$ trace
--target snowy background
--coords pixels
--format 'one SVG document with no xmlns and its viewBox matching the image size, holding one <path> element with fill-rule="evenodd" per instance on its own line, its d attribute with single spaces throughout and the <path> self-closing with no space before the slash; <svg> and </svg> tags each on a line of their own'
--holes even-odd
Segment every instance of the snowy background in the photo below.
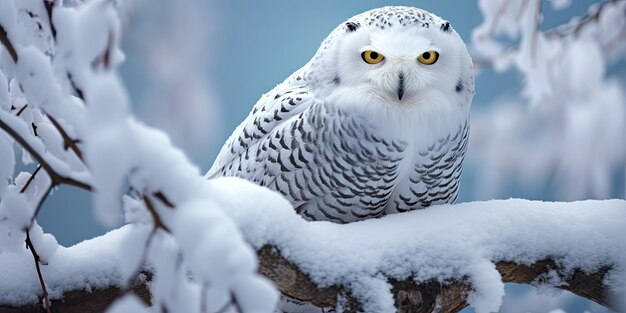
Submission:
<svg viewBox="0 0 626 313">
<path fill-rule="evenodd" d="M 477 3 L 466 1 L 389 1 L 367 2 L 356 0 L 338 2 L 329 0 L 312 2 L 278 1 L 213 1 L 161 2 L 157 6 L 151 1 L 136 1 L 124 15 L 122 48 L 127 54 L 127 61 L 120 67 L 132 100 L 134 113 L 148 124 L 167 131 L 175 145 L 182 148 L 191 160 L 204 171 L 208 169 L 224 141 L 237 124 L 245 117 L 258 98 L 308 61 L 324 38 L 335 26 L 349 17 L 371 8 L 386 5 L 411 5 L 421 7 L 450 20 L 455 29 L 469 44 L 472 40 L 472 31 L 484 21 Z M 460 201 L 514 197 L 553 200 L 624 198 L 624 145 L 615 145 L 611 155 L 590 155 L 576 152 L 605 151 L 595 146 L 603 144 L 602 139 L 624 134 L 623 128 L 610 128 L 591 136 L 585 132 L 558 147 L 565 156 L 549 152 L 555 145 L 555 138 L 541 138 L 519 125 L 521 116 L 535 116 L 532 130 L 559 130 L 559 122 L 529 109 L 533 105 L 519 93 L 523 86 L 521 74 L 513 69 L 500 74 L 486 68 L 476 79 L 476 93 L 472 110 L 472 139 L 462 184 Z M 91 215 L 89 194 L 72 188 L 61 188 L 49 198 L 37 219 L 46 232 L 53 233 L 60 244 L 68 246 L 107 231 Z M 599 307 L 583 301 L 571 301 L 573 296 L 565 294 L 558 298 L 534 298 L 524 301 L 524 305 L 538 305 L 525 308 L 516 300 L 505 301 L 502 312 L 548 312 L 552 308 L 563 307 L 569 312 L 604 312 Z M 544 0 L 542 28 L 548 29 L 569 21 L 571 17 L 584 15 L 590 4 L 597 1 L 577 0 L 563 10 L 554 11 L 549 2 Z M 581 104 L 579 129 L 590 128 L 590 114 L 595 117 L 595 123 L 611 116 L 624 119 L 624 107 L 610 108 L 601 115 L 594 115 Z M 612 62 L 601 74 L 624 91 L 626 66 L 623 59 Z M 524 133 L 527 145 L 517 146 L 517 150 L 507 148 L 507 132 Z M 532 161 L 527 167 L 519 166 L 528 159 Z M 604 67 L 604 60 L 600 59 L 597 67 Z M 563 181 L 573 184 L 562 189 Z M 527 293 L 524 288 L 511 293 Z M 495 133 L 502 136 L 485 137 Z"/>
</svg>

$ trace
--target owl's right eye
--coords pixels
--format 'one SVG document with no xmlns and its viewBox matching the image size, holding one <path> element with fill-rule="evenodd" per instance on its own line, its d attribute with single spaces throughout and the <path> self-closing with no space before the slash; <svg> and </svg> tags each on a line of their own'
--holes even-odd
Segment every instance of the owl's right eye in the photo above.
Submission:
<svg viewBox="0 0 626 313">
<path fill-rule="evenodd" d="M 366 50 L 368 51 L 365 51 L 361 54 L 362 58 L 366 63 L 371 64 L 376 64 L 381 62 L 384 58 L 384 56 L 376 52 L 371 50 Z"/>
</svg>

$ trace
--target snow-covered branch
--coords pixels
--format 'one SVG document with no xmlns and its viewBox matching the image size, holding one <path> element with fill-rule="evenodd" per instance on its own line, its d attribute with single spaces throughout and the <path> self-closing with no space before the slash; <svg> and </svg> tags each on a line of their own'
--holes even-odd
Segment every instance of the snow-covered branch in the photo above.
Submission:
<svg viewBox="0 0 626 313">
<path fill-rule="evenodd" d="M 621 240 L 626 234 L 626 201 L 618 200 L 551 203 L 513 199 L 440 206 L 351 224 L 339 225 L 326 222 L 307 222 L 298 217 L 289 204 L 279 195 L 247 182 L 232 178 L 209 182 L 221 195 L 218 202 L 238 195 L 237 206 L 229 212 L 251 244 L 257 248 L 260 272 L 272 280 L 283 293 L 293 298 L 322 307 L 341 308 L 348 312 L 360 309 L 369 312 L 454 312 L 470 304 L 479 312 L 497 311 L 503 293 L 503 282 L 512 282 L 568 290 L 606 306 L 616 308 L 614 301 L 625 294 L 626 244 Z M 127 226 L 96 239 L 59 251 L 49 264 L 55 263 L 55 257 L 72 264 L 84 255 L 86 250 L 94 251 L 93 259 L 76 268 L 53 268 L 47 273 L 53 299 L 70 290 L 101 290 L 92 295 L 87 291 L 81 292 L 82 302 L 101 303 L 101 310 L 111 302 L 102 293 L 115 294 L 119 288 L 119 268 L 113 265 L 119 256 L 112 247 L 143 232 L 140 228 Z M 36 293 L 27 285 L 36 283 L 36 278 L 27 275 L 22 284 L 13 285 L 13 293 L 22 297 L 12 305 L 24 305 L 36 299 Z M 33 269 L 24 264 L 16 265 L 18 270 L 0 274 L 0 280 L 15 280 Z M 134 291 L 146 297 L 145 287 L 141 287 L 141 282 L 151 278 L 141 273 L 133 286 Z M 99 280 L 95 277 L 111 277 L 109 281 Z M 0 289 L 0 295 L 8 291 Z"/>
<path fill-rule="evenodd" d="M 266 246 L 258 251 L 261 264 L 260 272 L 271 279 L 281 291 L 285 295 L 302 303 L 308 303 L 315 306 L 334 309 L 338 306 L 343 306 L 345 312 L 357 312 L 362 309 L 362 303 L 358 298 L 351 294 L 350 290 L 338 285 L 320 288 L 313 281 L 310 276 L 280 254 L 276 247 Z M 611 266 L 603 267 L 590 273 L 579 270 L 568 272 L 557 264 L 564 260 L 545 259 L 529 264 L 501 261 L 494 264 L 504 283 L 532 284 L 531 285 L 541 284 L 546 278 L 559 277 L 561 284 L 552 287 L 569 291 L 610 308 L 616 308 L 610 301 L 612 296 L 603 282 L 605 277 Z M 468 296 L 472 294 L 474 288 L 463 276 L 443 282 L 434 279 L 420 282 L 411 277 L 401 280 L 392 278 L 388 279 L 396 312 L 404 313 L 417 312 L 434 312 L 447 313 L 456 312 L 468 306 Z"/>
</svg>

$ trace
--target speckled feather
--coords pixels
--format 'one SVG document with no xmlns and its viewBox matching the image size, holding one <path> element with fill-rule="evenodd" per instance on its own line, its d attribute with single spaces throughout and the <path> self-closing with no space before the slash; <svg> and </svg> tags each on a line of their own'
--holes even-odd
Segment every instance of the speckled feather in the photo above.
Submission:
<svg viewBox="0 0 626 313">
<path fill-rule="evenodd" d="M 463 158 L 467 147 L 469 106 L 473 95 L 473 78 L 470 61 L 464 46 L 448 22 L 423 10 L 407 7 L 387 7 L 366 12 L 350 19 L 336 28 L 328 37 L 310 62 L 260 99 L 249 115 L 226 142 L 207 177 L 234 176 L 246 179 L 280 192 L 293 204 L 298 213 L 310 220 L 328 220 L 342 223 L 425 207 L 435 204 L 454 202 L 457 198 Z M 393 28 L 401 30 L 418 28 L 437 32 L 432 42 L 436 44 L 438 36 L 449 36 L 462 44 L 458 63 L 452 58 L 441 66 L 442 71 L 453 67 L 455 75 L 441 80 L 445 84 L 437 84 L 428 80 L 432 67 L 410 76 L 415 90 L 405 102 L 391 102 L 382 96 L 372 97 L 372 83 L 357 81 L 350 76 L 351 66 L 342 72 L 341 54 L 345 48 L 340 47 L 342 40 L 360 32 L 391 32 Z M 414 71 L 415 65 L 399 68 Z"/>
</svg>

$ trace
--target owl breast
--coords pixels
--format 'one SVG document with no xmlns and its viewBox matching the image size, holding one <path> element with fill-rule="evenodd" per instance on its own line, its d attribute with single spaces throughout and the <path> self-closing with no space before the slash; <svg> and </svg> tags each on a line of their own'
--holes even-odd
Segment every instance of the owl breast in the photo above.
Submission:
<svg viewBox="0 0 626 313">
<path fill-rule="evenodd" d="M 281 193 L 293 204 L 296 211 L 308 220 L 327 220 L 342 223 L 380 216 L 386 214 L 424 208 L 434 204 L 455 202 L 457 196 L 462 162 L 466 148 L 468 127 L 466 122 L 452 132 L 424 147 L 413 147 L 402 139 L 389 139 L 365 119 L 320 102 L 290 118 L 254 144 L 246 145 L 245 138 L 254 138 L 254 135 L 244 136 L 233 142 L 245 150 L 228 166 L 221 169 L 221 174 L 227 176 L 237 176 L 250 180 Z"/>
<path fill-rule="evenodd" d="M 290 174 L 282 173 L 269 186 L 291 198 L 300 214 L 311 220 L 330 220 L 338 222 L 347 222 L 428 207 L 433 204 L 450 203 L 456 201 L 463 160 L 467 145 L 468 125 L 464 123 L 442 138 L 437 138 L 428 146 L 414 147 L 402 140 L 385 138 L 368 122 L 333 107 L 321 105 L 302 116 L 309 127 L 293 127 L 292 140 L 301 140 L 291 146 L 297 147 L 301 145 L 312 153 L 310 163 L 302 164 L 302 168 Z M 312 191 L 309 195 L 301 190 Z"/>
</svg>

